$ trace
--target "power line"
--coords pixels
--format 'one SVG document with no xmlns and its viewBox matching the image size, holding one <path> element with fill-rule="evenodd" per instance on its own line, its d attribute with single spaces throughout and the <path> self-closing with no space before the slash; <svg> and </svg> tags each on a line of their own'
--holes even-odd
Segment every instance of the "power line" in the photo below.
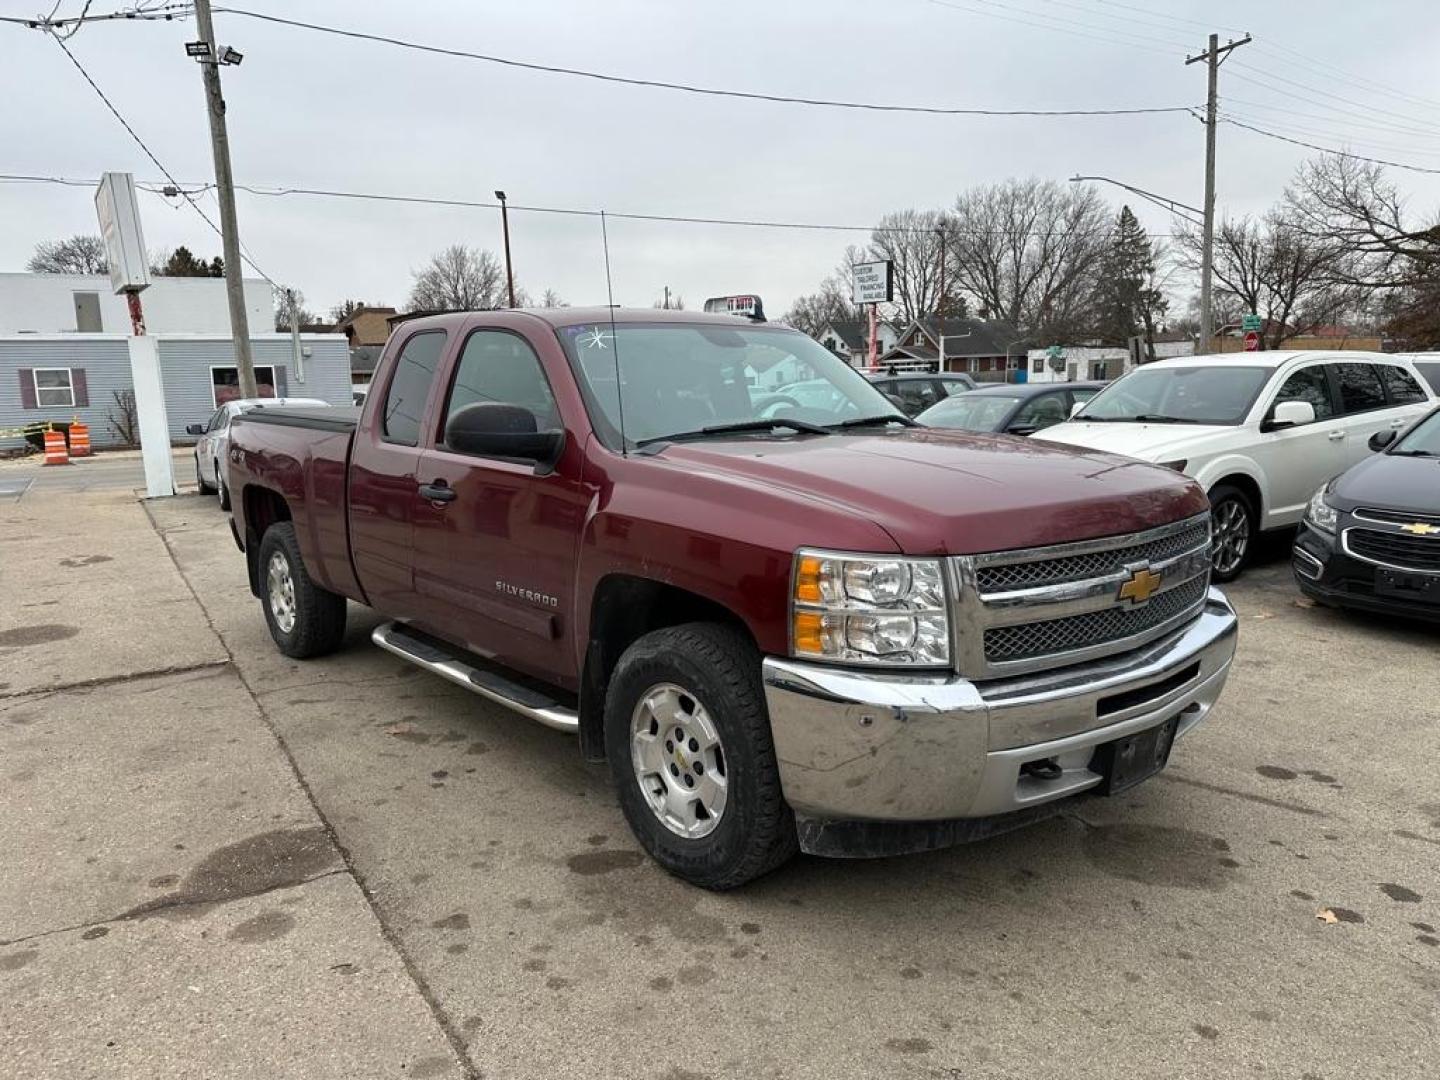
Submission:
<svg viewBox="0 0 1440 1080">
<path fill-rule="evenodd" d="M 159 5 L 138 4 L 132 8 L 103 13 L 88 14 L 91 0 L 85 6 L 80 16 L 61 18 L 38 16 L 0 16 L 0 24 L 12 24 L 53 33 L 57 29 L 71 28 L 67 38 L 85 24 L 113 21 L 171 21 L 188 17 L 193 7 L 188 3 L 170 3 Z"/>
<path fill-rule="evenodd" d="M 176 189 L 176 193 L 183 197 L 195 211 L 217 235 L 224 237 L 220 229 L 168 170 L 125 118 L 59 36 L 51 34 L 53 40 L 133 140 L 150 160 Z M 241 255 L 245 262 L 274 288 L 281 287 L 247 255 Z"/>
<path fill-rule="evenodd" d="M 1407 156 L 1435 157 L 1440 155 L 1440 147 L 1419 147 L 1408 143 L 1400 144 L 1384 141 L 1373 137 L 1357 136 L 1349 132 L 1329 130 L 1302 123 L 1285 122 L 1284 133 L 1293 136 L 1311 137 L 1335 142 L 1346 147 L 1357 147 L 1368 152 L 1397 153 Z M 1221 110 L 1224 116 L 1249 122 L 1256 119 L 1228 110 Z M 1257 122 L 1264 125 L 1270 122 L 1261 117 Z"/>
<path fill-rule="evenodd" d="M 1313 97 L 1316 95 L 1364 110 L 1364 115 L 1378 113 L 1400 120 L 1423 129 L 1431 127 L 1426 122 L 1415 117 L 1344 97 L 1287 77 L 1266 69 L 1257 68 L 1236 59 L 1233 64 L 1251 74 L 1249 81 L 1265 83 L 1255 77 L 1257 75 L 1269 78 L 1304 91 L 1304 96 L 1275 87 L 1269 87 L 1277 92 L 1314 104 Z"/>
<path fill-rule="evenodd" d="M 829 108 L 895 113 L 972 116 L 1010 116 L 1061 117 L 1156 114 L 1186 112 L 1187 106 L 1092 109 L 998 109 L 903 105 L 790 96 L 752 91 L 734 90 L 618 75 L 520 60 L 461 49 L 428 44 L 391 36 L 314 23 L 231 7 L 215 7 L 217 13 L 233 14 L 275 24 L 422 52 L 553 74 L 584 78 L 611 83 L 668 90 L 699 95 Z"/>
<path fill-rule="evenodd" d="M 1328 123 L 1339 123 L 1347 127 L 1364 128 L 1385 134 L 1405 136 L 1415 138 L 1440 139 L 1440 132 L 1425 132 L 1415 129 L 1383 122 L 1377 123 L 1369 123 L 1358 120 L 1351 121 L 1336 114 L 1316 113 L 1258 101 L 1247 100 L 1226 95 L 1223 102 L 1249 108 L 1282 113 L 1311 120 L 1317 120 Z"/>
<path fill-rule="evenodd" d="M 1115 46 L 1117 39 L 1127 39 L 1132 44 L 1139 44 L 1147 47 L 1157 44 L 1167 49 L 1176 49 L 1180 47 L 1177 43 L 1147 36 L 1115 31 L 1108 27 L 1098 27 L 1059 16 L 1053 16 L 1025 9 L 1015 9 L 994 0 L 973 0 L 973 3 L 988 4 L 988 8 L 981 8 L 948 0 L 927 0 L 933 5 L 1045 30 L 1081 37 Z M 996 7 L 1005 11 L 1018 10 L 1032 17 L 1028 19 L 1012 14 L 1003 13 L 987 9 Z M 1035 23 L 1034 19 L 1048 20 Z"/>
<path fill-rule="evenodd" d="M 1440 169 L 1416 165 L 1362 155 L 1289 137 L 1230 117 L 1222 117 L 1222 122 L 1277 140 L 1320 152 L 1350 159 L 1426 174 L 1440 175 Z"/>
<path fill-rule="evenodd" d="M 936 231 L 933 225 L 910 227 L 724 218 L 601 210 L 583 208 L 511 204 L 510 211 L 598 219 L 603 212 L 606 218 L 663 223 L 690 224 L 811 231 L 899 234 L 930 234 Z M 236 183 L 236 189 L 258 197 L 278 198 L 300 196 L 472 209 L 495 210 L 501 205 L 497 202 L 431 196 L 292 187 L 272 188 Z M 946 234 L 953 237 L 1070 235 L 1071 230 L 958 230 L 947 226 Z M 93 186 L 94 181 L 32 174 L 0 174 L 0 181 L 46 183 L 71 186 Z M 137 182 L 137 187 L 152 194 L 169 195 L 165 187 L 154 182 Z M 208 190 L 213 184 L 188 185 L 196 190 Z"/>
</svg>

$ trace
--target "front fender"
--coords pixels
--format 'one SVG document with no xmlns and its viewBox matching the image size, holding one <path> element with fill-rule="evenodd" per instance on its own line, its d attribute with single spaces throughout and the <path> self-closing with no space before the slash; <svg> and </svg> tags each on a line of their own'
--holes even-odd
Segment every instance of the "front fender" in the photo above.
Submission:
<svg viewBox="0 0 1440 1080">
<path fill-rule="evenodd" d="M 1241 474 L 1253 482 L 1260 493 L 1261 505 L 1256 509 L 1262 521 L 1268 516 L 1270 509 L 1270 499 L 1268 483 L 1264 473 L 1252 459 L 1242 454 L 1230 453 L 1215 458 L 1207 462 L 1191 475 L 1208 493 L 1222 479 Z"/>
</svg>

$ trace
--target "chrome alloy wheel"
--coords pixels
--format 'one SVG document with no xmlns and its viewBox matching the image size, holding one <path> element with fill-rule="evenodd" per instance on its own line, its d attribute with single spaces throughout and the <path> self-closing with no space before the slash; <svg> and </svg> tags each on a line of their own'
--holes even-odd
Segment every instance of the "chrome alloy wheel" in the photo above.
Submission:
<svg viewBox="0 0 1440 1080">
<path fill-rule="evenodd" d="M 1244 561 L 1250 540 L 1251 530 L 1249 517 L 1243 504 L 1237 499 L 1231 497 L 1214 510 L 1214 532 L 1212 552 L 1212 568 L 1215 573 L 1221 575 L 1233 573 Z"/>
<path fill-rule="evenodd" d="M 632 714 L 631 729 L 632 764 L 639 787 L 654 815 L 674 834 L 691 840 L 706 837 L 719 825 L 727 803 L 726 761 L 717 729 L 704 706 L 689 691 L 672 683 L 661 683 L 643 693 Z"/>
<path fill-rule="evenodd" d="M 277 551 L 272 554 L 267 567 L 267 581 L 269 605 L 275 624 L 282 633 L 288 634 L 293 631 L 296 621 L 295 587 L 289 563 L 283 552 Z"/>
</svg>

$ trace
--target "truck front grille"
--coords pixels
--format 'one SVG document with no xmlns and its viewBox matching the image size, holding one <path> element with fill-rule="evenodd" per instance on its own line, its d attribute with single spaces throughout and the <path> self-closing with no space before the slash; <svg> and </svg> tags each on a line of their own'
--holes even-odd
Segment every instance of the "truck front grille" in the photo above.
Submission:
<svg viewBox="0 0 1440 1080">
<path fill-rule="evenodd" d="M 993 628 L 984 632 L 985 659 L 991 663 L 1055 655 L 1105 642 L 1126 639 L 1169 622 L 1178 615 L 1188 612 L 1202 601 L 1208 588 L 1206 577 L 1196 577 L 1177 588 L 1161 594 L 1145 606 L 1137 608 L 1113 607 L 1071 617 Z"/>
<path fill-rule="evenodd" d="M 1002 677 L 1096 659 L 1139 647 L 1183 626 L 1202 611 L 1209 586 L 1211 529 L 1209 513 L 1150 530 L 1071 544 L 955 558 L 955 653 L 960 674 L 979 679 Z"/>
</svg>

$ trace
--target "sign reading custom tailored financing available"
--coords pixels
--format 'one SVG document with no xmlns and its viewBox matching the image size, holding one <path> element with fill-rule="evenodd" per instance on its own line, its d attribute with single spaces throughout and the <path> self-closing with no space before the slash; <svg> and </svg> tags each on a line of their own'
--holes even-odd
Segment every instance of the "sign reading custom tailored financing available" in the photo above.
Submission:
<svg viewBox="0 0 1440 1080">
<path fill-rule="evenodd" d="M 889 260 L 853 265 L 852 270 L 854 285 L 853 300 L 857 305 L 890 302 L 893 298 L 893 263 Z"/>
</svg>

